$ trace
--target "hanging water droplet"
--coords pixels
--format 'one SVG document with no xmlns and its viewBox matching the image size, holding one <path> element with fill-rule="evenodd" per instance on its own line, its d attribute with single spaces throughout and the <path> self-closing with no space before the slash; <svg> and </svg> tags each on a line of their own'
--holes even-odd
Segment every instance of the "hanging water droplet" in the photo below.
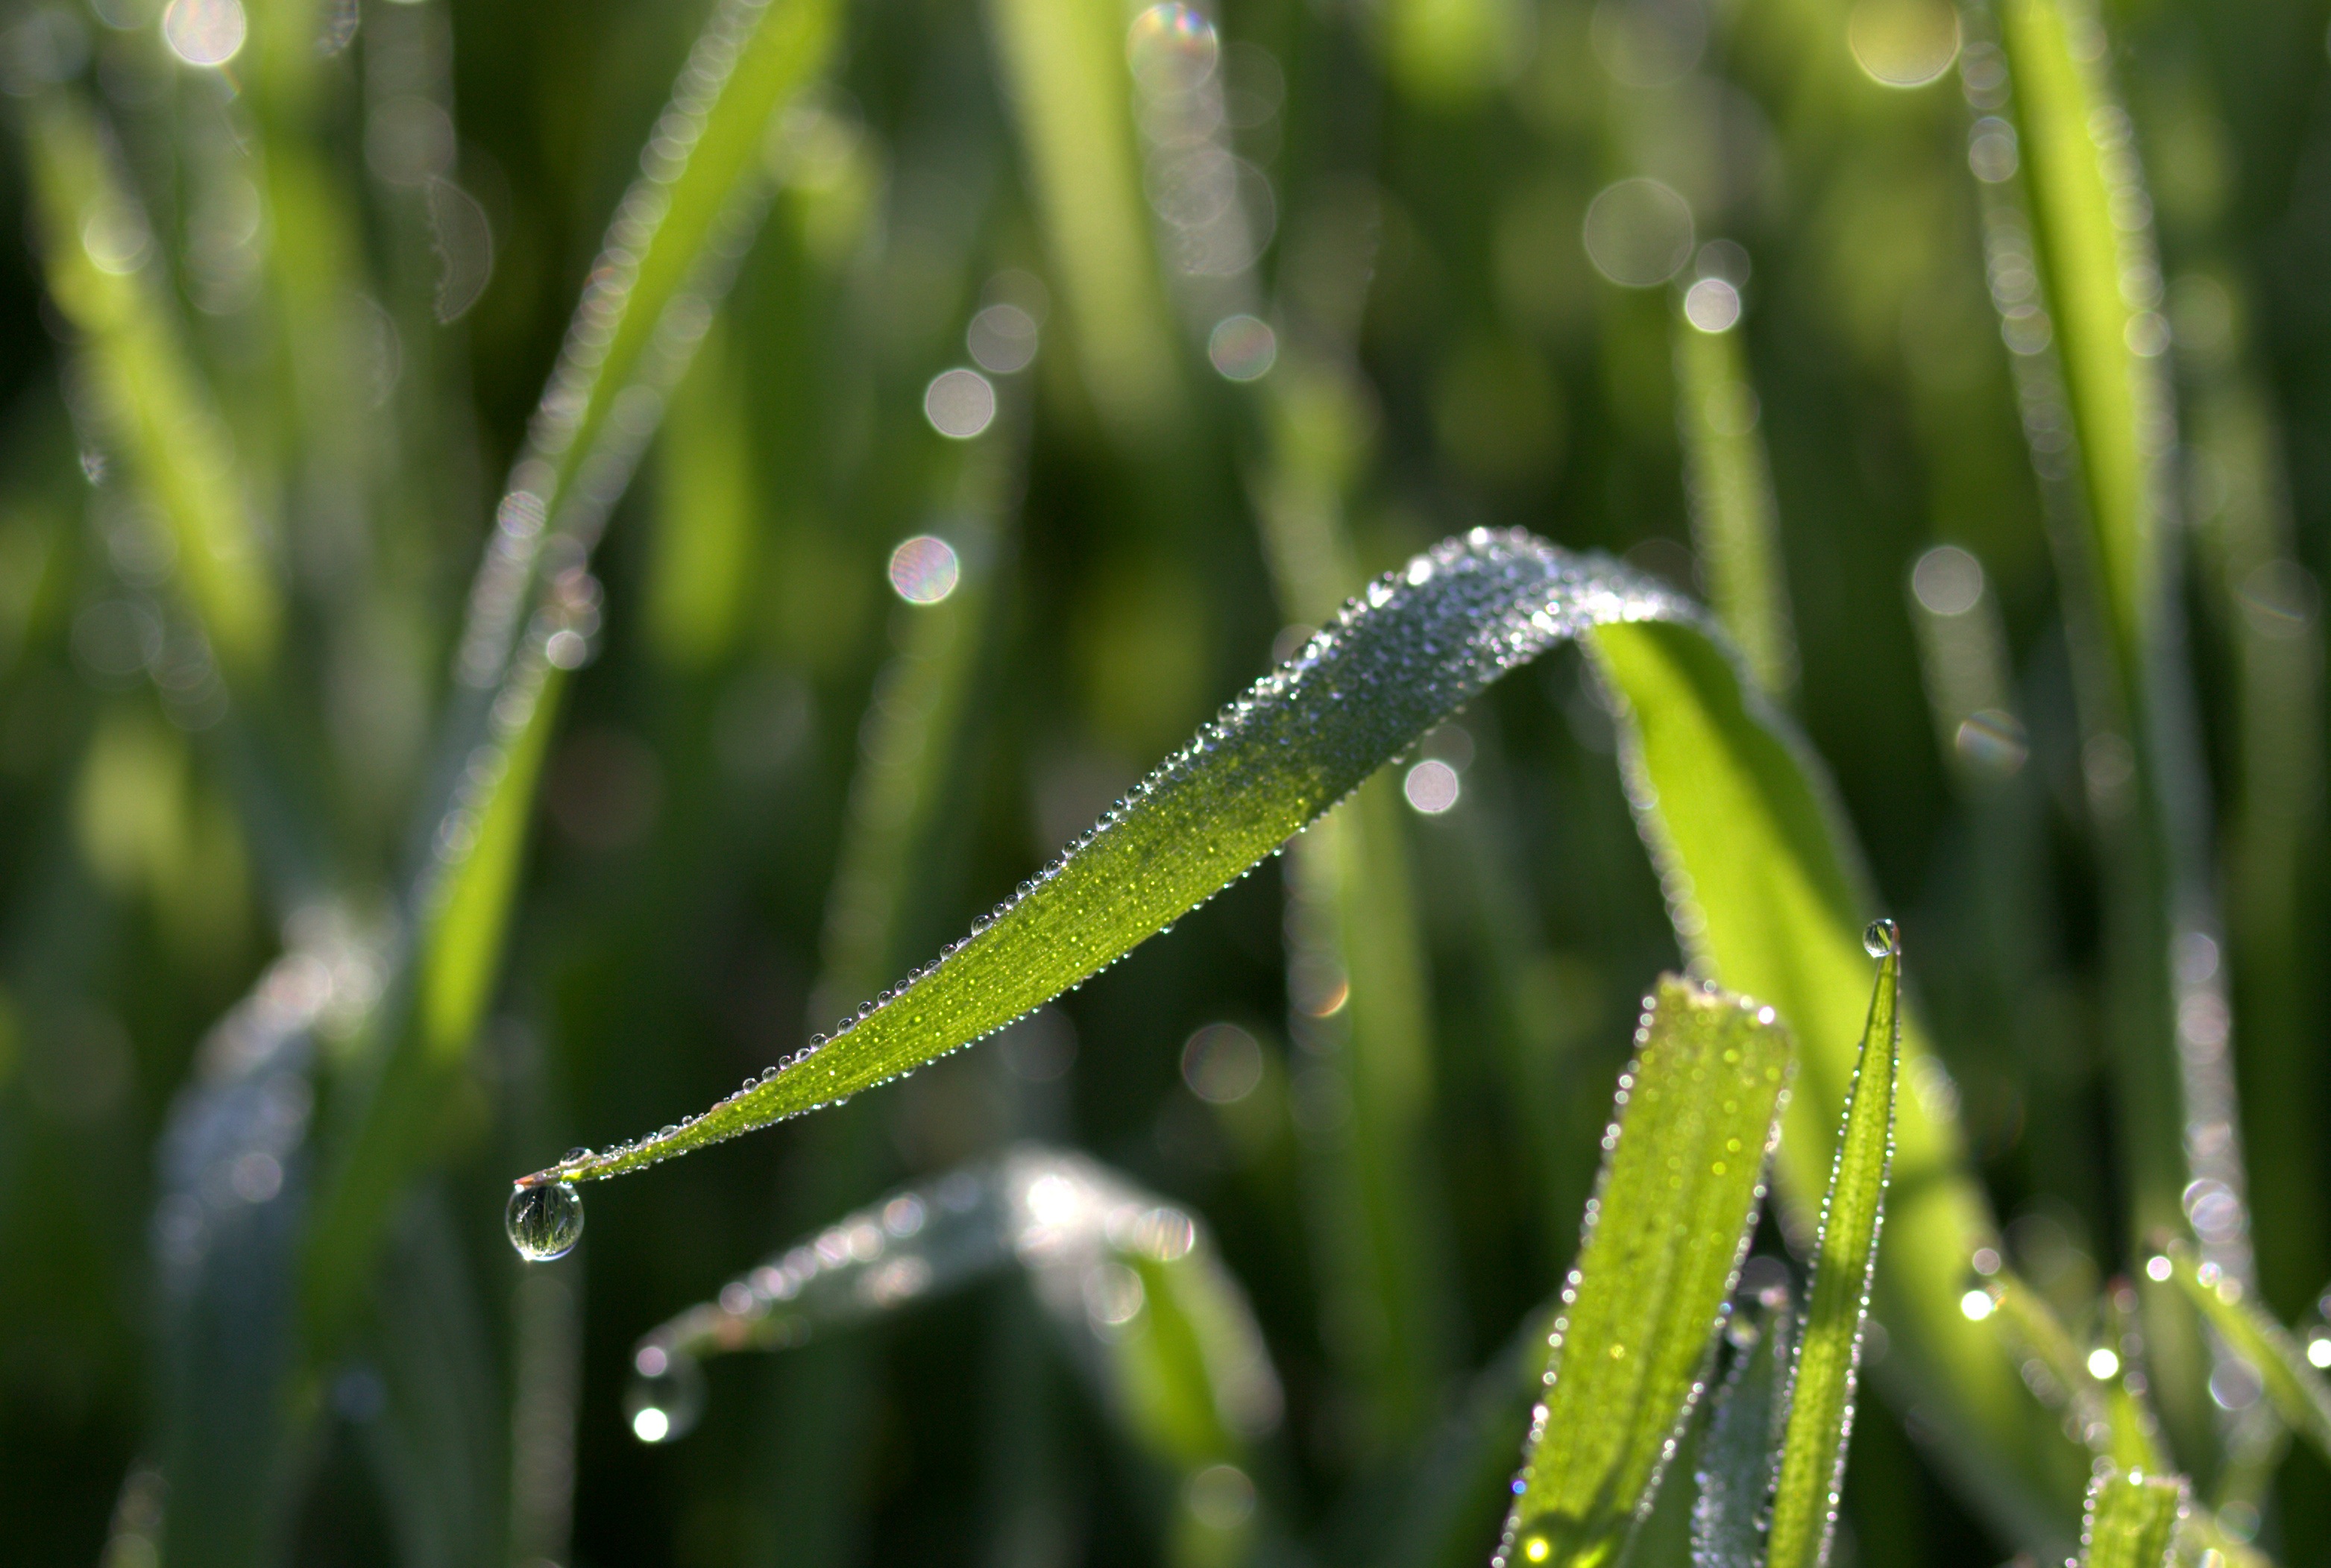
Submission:
<svg viewBox="0 0 2331 1568">
<path fill-rule="evenodd" d="M 506 1208 L 506 1231 L 514 1248 L 527 1261 L 537 1262 L 557 1259 L 572 1250 L 584 1231 L 585 1208 L 575 1183 L 565 1182 L 517 1186 Z"/>
<path fill-rule="evenodd" d="M 675 1440 L 691 1430 L 701 1415 L 704 1401 L 704 1379 L 697 1360 L 684 1352 L 651 1345 L 642 1347 L 634 1358 L 634 1373 L 623 1398 L 627 1421 L 638 1440 L 652 1444 Z"/>
<path fill-rule="evenodd" d="M 1870 923 L 1864 932 L 1863 944 L 1868 954 L 1874 958 L 1881 958 L 1899 952 L 1899 936 L 1898 924 L 1891 918 L 1881 917 Z"/>
</svg>

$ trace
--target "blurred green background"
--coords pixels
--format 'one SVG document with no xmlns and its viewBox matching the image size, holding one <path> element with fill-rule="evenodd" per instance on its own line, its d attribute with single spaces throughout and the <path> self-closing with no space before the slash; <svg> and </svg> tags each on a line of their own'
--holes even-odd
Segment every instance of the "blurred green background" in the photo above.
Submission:
<svg viewBox="0 0 2331 1568">
<path fill-rule="evenodd" d="M 1446 534 L 1524 527 L 1706 592 L 1709 444 L 1678 376 L 1746 377 L 1713 425 L 1778 518 L 1781 626 L 1773 684 L 1832 773 L 1909 965 L 2014 1261 L 2069 1316 L 2144 1239 L 2133 1233 L 2109 1063 L 2108 835 L 2096 819 L 2129 764 L 2082 741 L 2079 628 L 2019 406 L 2012 250 L 1985 196 L 2014 170 L 1984 116 L 1980 19 L 1909 0 L 1223 0 L 1201 48 L 1109 0 L 870 1 L 836 12 L 823 72 L 778 111 L 703 346 L 671 392 L 593 562 L 603 596 L 525 814 L 523 877 L 476 1040 L 432 1091 L 385 1203 L 381 1255 L 358 1250 L 356 1322 L 273 1397 L 220 1396 L 206 1378 L 293 1353 L 281 1247 L 194 1244 L 196 1220 L 299 1197 L 373 1018 L 454 754 L 461 618 L 500 491 L 604 233 L 706 9 L 569 0 L 12 0 L 0 14 L 0 1557 L 151 1562 L 153 1477 L 207 1445 L 263 1456 L 245 1480 L 269 1560 L 338 1563 L 1190 1561 L 1155 1462 L 1081 1383 L 1012 1278 L 781 1354 L 708 1365 L 701 1425 L 669 1443 L 635 1441 L 622 1402 L 634 1342 L 832 1219 L 1020 1138 L 1074 1145 L 1201 1217 L 1250 1299 L 1286 1392 L 1254 1464 L 1275 1560 L 1389 1561 L 1406 1550 L 1372 1510 L 1559 1281 L 1640 999 L 1679 957 L 1613 763 L 1608 702 L 1566 652 L 1520 672 L 1401 765 L 1373 810 L 1375 888 L 1392 914 L 1345 933 L 1413 1065 L 1414 1250 L 1395 1288 L 1353 1283 L 1335 1241 L 1339 1158 L 1391 1163 L 1304 1039 L 1341 997 L 1320 996 L 1306 902 L 1276 861 L 1065 1000 L 1036 1043 L 956 1056 L 840 1110 L 591 1191 L 580 1249 L 529 1270 L 500 1224 L 507 1182 L 576 1145 L 604 1145 L 703 1108 L 959 936 L 1359 584 Z M 2331 59 L 2320 5 L 2115 0 L 2101 14 L 2149 181 L 2182 443 L 2182 657 L 2191 662 L 2222 905 L 2259 1280 L 2284 1321 L 2314 1312 L 2331 1251 L 2324 1033 L 2319 639 L 2315 584 L 2331 541 Z M 263 1164 L 199 1165 L 206 1037 L 288 951 L 328 969 L 290 1099 L 233 1112 L 288 1129 Z M 1923 1444 L 1917 1410 L 1857 1426 L 1841 1554 L 1901 1568 L 2008 1554 Z M 166 356 L 193 411 L 158 437 L 246 530 L 245 575 L 274 608 L 244 653 L 105 389 L 109 342 Z M 2261 1544 L 2324 1561 L 2329 1475 L 2288 1459 Z M 961 585 L 930 605 L 892 551 L 917 536 L 948 540 Z M 1207 1076 L 1201 1030 L 1235 1025 L 1262 1069 Z M 1471 1561 L 1495 1539 L 1496 1481 L 1451 1532 Z M 987 417 L 935 392 L 941 373 L 981 366 Z M 217 1315 L 189 1360 L 190 1257 Z M 280 1421 L 281 1446 L 236 1449 L 233 1421 Z"/>
</svg>

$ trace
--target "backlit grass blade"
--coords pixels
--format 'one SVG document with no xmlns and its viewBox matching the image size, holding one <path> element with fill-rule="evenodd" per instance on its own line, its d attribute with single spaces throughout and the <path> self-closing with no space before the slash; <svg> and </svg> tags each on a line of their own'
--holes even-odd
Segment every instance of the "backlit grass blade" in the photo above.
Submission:
<svg viewBox="0 0 2331 1568">
<path fill-rule="evenodd" d="M 2045 1371 L 2042 1378 L 2027 1366 L 2026 1378 L 2043 1402 L 2063 1410 L 2067 1421 L 2091 1451 L 2124 1468 L 2145 1471 L 2160 1469 L 2164 1465 L 2150 1420 L 2119 1378 L 2119 1353 L 2107 1337 L 2113 1372 L 2098 1377 L 2094 1352 L 2084 1351 L 2045 1298 L 2012 1273 L 2003 1272 L 1984 1287 L 1996 1321 L 2017 1346 Z M 2117 1315 L 2107 1313 L 2107 1324 L 2117 1323 Z"/>
<path fill-rule="evenodd" d="M 2029 210 L 2025 276 L 2039 281 L 2038 298 L 2003 306 L 2035 461 L 2060 511 L 2055 541 L 2079 676 L 2080 720 L 2089 745 L 2127 760 L 2093 798 L 2106 879 L 2107 991 L 2133 1232 L 2141 1235 L 2181 1222 L 2189 1194 L 2212 1221 L 2199 1236 L 2207 1257 L 2247 1280 L 2252 1269 L 2236 1086 L 2226 1041 L 2192 1038 L 2185 1021 L 2228 1012 L 2224 968 L 2181 966 L 2179 953 L 2222 945 L 2209 847 L 2209 784 L 2184 655 L 2174 506 L 2175 431 L 2161 270 L 2134 125 L 2111 83 L 2109 37 L 2093 0 L 2003 0 L 1998 13 L 2010 89 L 1990 103 L 2012 113 L 2022 174 L 2019 185 L 1995 185 L 1993 204 L 2005 211 L 2019 189 Z M 2189 1339 L 2182 1314 L 2148 1307 L 2147 1337 L 2157 1399 L 2178 1444 L 2198 1454 L 2213 1444 L 2202 1347 Z M 2007 212 L 1993 239 L 2022 231 L 2022 214 Z"/>
<path fill-rule="evenodd" d="M 2241 1284 L 2214 1267 L 2199 1259 L 2191 1248 L 2180 1241 L 2149 1262 L 2147 1270 L 2157 1278 L 2165 1269 L 2234 1353 L 2255 1367 L 2280 1419 L 2327 1458 L 2331 1458 L 2331 1380 L 2314 1365 L 2298 1339 L 2258 1306 Z"/>
<path fill-rule="evenodd" d="M 1707 571 L 1709 599 L 1761 689 L 1777 697 L 1796 686 L 1797 657 L 1769 465 L 1760 432 L 1757 397 L 1749 379 L 1736 319 L 1710 330 L 1687 316 L 1674 326 L 1679 413 L 1696 547 Z"/>
<path fill-rule="evenodd" d="M 2187 1501 L 2187 1485 L 2182 1478 L 2158 1476 L 2107 1467 L 2095 1479 L 2088 1493 L 2079 1568 L 2163 1568 L 2169 1560 L 2172 1541 Z"/>
<path fill-rule="evenodd" d="M 1648 1004 L 1637 1037 L 1638 1055 L 1620 1079 L 1616 1117 L 1603 1141 L 1607 1155 L 1550 1338 L 1544 1400 L 1533 1412 L 1525 1461 L 1495 1563 L 1588 1565 L 1613 1562 L 1657 1486 L 1672 1441 L 1698 1393 L 1717 1330 L 1764 1193 L 1765 1158 L 1776 1136 L 1792 1060 L 1789 1036 L 1769 1006 L 1668 976 Z"/>
<path fill-rule="evenodd" d="M 1692 1508 L 1691 1559 L 1695 1568 L 1758 1568 L 1764 1561 L 1767 1506 L 1784 1434 L 1784 1385 L 1794 1346 L 1794 1312 L 1784 1287 L 1744 1311 L 1728 1331 L 1736 1351 L 1733 1368 L 1717 1394 L 1697 1477 L 1698 1494 Z"/>
<path fill-rule="evenodd" d="M 77 99 L 57 90 L 39 100 L 27 113 L 26 140 L 47 288 L 61 312 L 84 339 L 91 416 L 148 495 L 175 546 L 176 575 L 185 599 L 229 672 L 246 678 L 257 673 L 274 646 L 280 613 L 278 595 L 223 420 L 188 354 L 164 283 L 157 240 L 142 204 L 115 166 L 98 122 Z"/>
<path fill-rule="evenodd" d="M 1883 949 L 1859 1063 L 1849 1092 L 1813 1260 L 1806 1320 L 1788 1389 L 1785 1438 L 1778 1468 L 1766 1559 L 1769 1568 L 1815 1568 L 1826 1562 L 1840 1501 L 1852 1424 L 1863 1329 L 1877 1259 L 1892 1150 L 1900 1038 L 1898 1007 L 1900 951 L 1892 921 L 1880 921 L 1871 931 L 1882 935 Z"/>
<path fill-rule="evenodd" d="M 338 1152 L 312 1231 L 304 1292 L 317 1342 L 328 1345 L 341 1332 L 399 1174 L 421 1156 L 446 1069 L 464 1056 L 490 995 L 519 872 L 533 796 L 566 672 L 583 661 L 598 622 L 598 588 L 586 569 L 587 553 L 660 417 L 665 394 L 701 337 L 761 209 L 760 147 L 773 112 L 821 69 L 832 37 L 832 0 L 725 0 L 699 36 L 642 157 L 642 172 L 622 200 L 520 452 L 472 585 L 455 671 L 469 694 L 449 717 L 441 786 L 428 807 L 411 913 L 410 1001 L 385 1060 L 366 1064 L 377 1079 L 352 1084 Z"/>
<path fill-rule="evenodd" d="M 1747 691 L 1722 651 L 1686 628 L 1647 624 L 1598 628 L 1585 639 L 1597 668 L 1622 705 L 1622 763 L 1630 797 L 1664 885 L 1673 922 L 1696 972 L 1773 1003 L 1798 1041 L 1800 1073 L 1777 1164 L 1784 1195 L 1803 1213 L 1828 1180 L 1833 1141 L 1867 1021 L 1866 894 L 1818 766 Z M 1897 1108 L 1889 1225 L 1894 1242 L 1881 1257 L 1872 1305 L 1892 1336 L 1887 1374 L 1915 1392 L 1944 1438 L 1935 1451 L 2010 1534 L 2039 1543 L 2068 1542 L 2076 1494 L 2052 1495 L 2037 1455 L 2056 1442 L 2051 1423 L 2032 1422 L 2028 1394 L 1987 1332 L 1959 1311 L 1968 1260 L 1980 1246 L 1997 1245 L 1986 1201 L 1967 1174 L 1959 1130 L 1943 1094 L 1911 1094 Z M 1912 1016 L 1904 1018 L 1900 1074 L 1908 1083 L 1948 1084 Z"/>
<path fill-rule="evenodd" d="M 672 1130 L 553 1167 L 528 1181 L 595 1179 L 623 1174 L 839 1100 L 990 1033 L 1110 964 L 1246 872 L 1358 785 L 1371 772 L 1508 670 L 1597 622 L 1695 614 L 1687 602 L 1622 566 L 1575 557 L 1526 535 L 1481 530 L 1446 542 L 1375 582 L 1289 663 L 1252 687 L 1047 870 L 942 957 L 753 1086 Z"/>
</svg>

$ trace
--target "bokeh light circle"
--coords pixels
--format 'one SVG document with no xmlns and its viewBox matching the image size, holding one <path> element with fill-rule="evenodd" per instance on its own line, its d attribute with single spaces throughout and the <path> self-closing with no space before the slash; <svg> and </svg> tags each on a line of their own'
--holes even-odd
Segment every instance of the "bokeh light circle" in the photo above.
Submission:
<svg viewBox="0 0 2331 1568">
<path fill-rule="evenodd" d="M 1128 29 L 1127 49 L 1131 71 L 1143 91 L 1161 95 L 1188 92 L 1204 84 L 1213 71 L 1220 57 L 1220 41 L 1213 24 L 1200 12 L 1186 4 L 1169 3 L 1152 5 L 1136 17 Z"/>
<path fill-rule="evenodd" d="M 1737 323 L 1743 311 L 1740 293 L 1733 284 L 1721 278 L 1704 278 L 1693 283 L 1686 294 L 1683 308 L 1687 318 L 1693 327 L 1702 332 L 1715 334 L 1727 331 Z"/>
<path fill-rule="evenodd" d="M 171 0 L 162 15 L 162 33 L 168 49 L 186 64 L 206 68 L 221 67 L 238 54 L 247 37 L 248 21 L 241 0 Z"/>
<path fill-rule="evenodd" d="M 889 581 L 901 598 L 913 604 L 932 604 L 946 600 L 955 590 L 960 579 L 960 562 L 956 551 L 945 540 L 935 536 L 918 535 L 903 541 L 892 551 L 888 568 Z"/>
<path fill-rule="evenodd" d="M 1225 378 L 1238 382 L 1252 382 L 1266 375 L 1275 364 L 1277 347 L 1275 333 L 1269 324 L 1251 315 L 1237 314 L 1218 322 L 1209 337 L 1208 354 L 1211 364 Z"/>
<path fill-rule="evenodd" d="M 1664 184 L 1643 176 L 1622 180 L 1605 188 L 1590 203 L 1583 226 L 1583 242 L 1591 262 L 1610 281 L 1629 288 L 1654 288 L 1675 277 L 1693 257 L 1695 235 L 1691 208 L 1682 196 Z"/>
<path fill-rule="evenodd" d="M 1859 0 L 1848 16 L 1848 43 L 1855 61 L 1869 78 L 1883 86 L 1906 89 L 1922 87 L 1940 79 L 1955 62 L 1962 42 L 1956 8 L 1942 0 Z"/>
<path fill-rule="evenodd" d="M 942 372 L 928 385 L 924 399 L 924 413 L 935 431 L 952 439 L 966 440 L 981 434 L 994 420 L 998 404 L 994 385 L 976 371 L 959 367 Z"/>
</svg>

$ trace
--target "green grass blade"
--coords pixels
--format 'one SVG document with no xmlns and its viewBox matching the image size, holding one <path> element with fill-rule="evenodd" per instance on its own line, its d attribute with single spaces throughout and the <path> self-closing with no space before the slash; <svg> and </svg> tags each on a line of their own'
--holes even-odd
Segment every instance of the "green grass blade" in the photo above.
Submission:
<svg viewBox="0 0 2331 1568">
<path fill-rule="evenodd" d="M 1833 1140 L 1867 1020 L 1860 1000 L 1867 984 L 1866 897 L 1817 762 L 1744 689 L 1733 666 L 1715 646 L 1685 629 L 1649 625 L 1601 627 L 1584 640 L 1600 672 L 1622 703 L 1622 764 L 1640 825 L 1667 888 L 1672 918 L 1696 971 L 1774 1004 L 1797 1038 L 1801 1069 L 1777 1164 L 1784 1196 L 1803 1206 L 1826 1186 Z M 1892 1336 L 1888 1374 L 1914 1389 L 1943 1440 L 1936 1451 L 2009 1534 L 2041 1544 L 2068 1543 L 2076 1496 L 2050 1493 L 2038 1455 L 2057 1442 L 2052 1422 L 2034 1422 L 2027 1392 L 1987 1332 L 1959 1311 L 1968 1260 L 1979 1246 L 1997 1245 L 1987 1202 L 1967 1172 L 1960 1133 L 1943 1098 L 1912 1095 L 1898 1107 L 1889 1225 L 1895 1242 L 1881 1258 L 1873 1306 Z M 1904 1018 L 1900 1074 L 1914 1085 L 1928 1075 L 1946 1082 L 1912 1016 Z"/>
<path fill-rule="evenodd" d="M 1133 10 L 1116 0 L 989 0 L 988 20 L 1054 269 L 1066 301 L 1072 336 L 1087 387 L 1104 421 L 1119 435 L 1138 440 L 1177 418 L 1182 397 L 1166 303 L 1156 265 L 1137 155 L 1125 28 Z"/>
<path fill-rule="evenodd" d="M 273 647 L 281 610 L 224 423 L 190 356 L 159 274 L 157 242 L 138 199 L 115 166 L 98 123 L 83 105 L 62 91 L 39 100 L 27 117 L 26 136 L 43 262 L 51 298 L 84 339 L 98 421 L 151 499 L 176 546 L 176 574 L 183 597 L 230 673 L 248 679 L 260 670 Z"/>
<path fill-rule="evenodd" d="M 1693 1506 L 1691 1558 L 1696 1568 L 1756 1568 L 1764 1562 L 1766 1509 L 1783 1437 L 1784 1373 L 1793 1354 L 1794 1315 L 1784 1288 L 1736 1321 L 1730 1333 L 1736 1348 L 1734 1367 L 1717 1396 L 1698 1478 L 1698 1492 Z"/>
<path fill-rule="evenodd" d="M 1758 406 L 1736 326 L 1710 332 L 1680 317 L 1673 328 L 1680 423 L 1695 544 L 1708 573 L 1710 601 L 1761 689 L 1775 697 L 1793 689 L 1797 678 L 1797 656 L 1769 465 L 1758 424 Z"/>
<path fill-rule="evenodd" d="M 2183 1478 L 2107 1468 L 2097 1476 L 2088 1493 L 2079 1568 L 2162 1568 L 2168 1562 L 2172 1541 L 2187 1500 L 2187 1486 Z"/>
<path fill-rule="evenodd" d="M 1792 1056 L 1789 1036 L 1768 1005 L 1663 978 L 1637 1033 L 1638 1055 L 1620 1080 L 1617 1117 L 1604 1140 L 1607 1156 L 1550 1341 L 1546 1397 L 1533 1413 L 1526 1459 L 1496 1563 L 1587 1566 L 1613 1561 L 1652 1495 L 1677 1430 L 1689 1413 L 1764 1193 L 1765 1158 L 1777 1136 Z"/>
<path fill-rule="evenodd" d="M 2254 1302 L 2241 1283 L 2197 1258 L 2192 1249 L 2181 1241 L 2148 1264 L 2148 1272 L 2157 1274 L 2164 1261 L 2174 1280 L 2233 1351 L 2256 1369 L 2280 1420 L 2331 1459 L 2331 1381 L 2311 1363 L 2298 1339 Z"/>
<path fill-rule="evenodd" d="M 1621 566 L 1575 558 L 1527 535 L 1476 530 L 1377 580 L 1294 660 L 1253 687 L 1049 869 L 941 958 L 755 1085 L 673 1130 L 543 1171 L 529 1181 L 601 1178 L 623 1174 L 844 1098 L 990 1033 L 1112 963 L 1250 870 L 1361 784 L 1370 773 L 1505 672 L 1596 622 L 1694 613 L 1684 601 Z"/>
<path fill-rule="evenodd" d="M 1806 1322 L 1790 1383 L 1785 1439 L 1779 1465 L 1766 1561 L 1770 1568 L 1816 1568 L 1826 1562 L 1840 1501 L 1853 1418 L 1862 1334 L 1877 1259 L 1893 1144 L 1900 1038 L 1898 1003 L 1900 955 L 1891 922 L 1881 922 L 1885 941 L 1860 1059 L 1847 1099 L 1812 1267 Z"/>
<path fill-rule="evenodd" d="M 583 561 L 655 425 L 665 391 L 684 368 L 761 209 L 760 147 L 773 112 L 823 67 L 833 26 L 832 0 L 725 0 L 699 36 L 643 157 L 642 173 L 623 196 L 527 436 L 472 589 L 455 672 L 470 692 L 450 720 L 446 786 L 423 820 L 429 827 L 413 898 L 412 1006 L 385 1059 L 363 1065 L 376 1079 L 355 1088 L 312 1226 L 304 1293 L 314 1342 L 328 1346 L 344 1332 L 398 1177 L 422 1157 L 442 1095 L 442 1074 L 465 1055 L 490 994 L 519 879 L 533 795 L 567 670 L 582 661 L 598 622 L 598 591 Z"/>
</svg>

